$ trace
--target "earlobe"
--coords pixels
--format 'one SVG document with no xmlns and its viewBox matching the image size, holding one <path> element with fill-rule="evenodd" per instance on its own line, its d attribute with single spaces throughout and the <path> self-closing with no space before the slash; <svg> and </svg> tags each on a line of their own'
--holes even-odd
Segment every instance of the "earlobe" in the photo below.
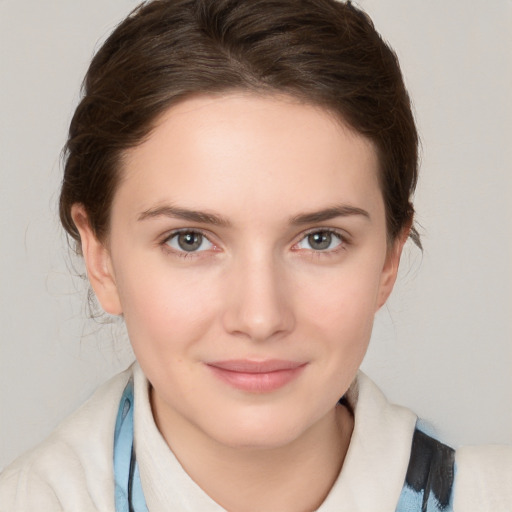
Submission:
<svg viewBox="0 0 512 512">
<path fill-rule="evenodd" d="M 114 315 L 118 315 L 122 314 L 122 309 L 117 288 L 111 260 L 110 254 L 105 244 L 98 240 L 91 227 L 89 222 L 88 215 L 83 205 L 79 204 L 73 204 L 71 211 L 73 220 L 79 232 L 81 241 L 82 251 L 87 271 L 88 278 L 97 298 L 105 312 Z"/>
</svg>

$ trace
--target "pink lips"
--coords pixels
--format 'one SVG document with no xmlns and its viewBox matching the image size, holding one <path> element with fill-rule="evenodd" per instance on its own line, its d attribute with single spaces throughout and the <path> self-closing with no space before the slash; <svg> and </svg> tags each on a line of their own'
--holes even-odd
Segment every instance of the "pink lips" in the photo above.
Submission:
<svg viewBox="0 0 512 512">
<path fill-rule="evenodd" d="M 274 391 L 284 386 L 296 378 L 302 371 L 307 363 L 283 360 L 268 360 L 262 361 L 240 360 L 228 360 L 226 361 L 218 361 L 207 363 L 207 366 L 211 369 L 215 376 L 232 386 L 240 390 L 256 393 L 262 393 Z"/>
</svg>

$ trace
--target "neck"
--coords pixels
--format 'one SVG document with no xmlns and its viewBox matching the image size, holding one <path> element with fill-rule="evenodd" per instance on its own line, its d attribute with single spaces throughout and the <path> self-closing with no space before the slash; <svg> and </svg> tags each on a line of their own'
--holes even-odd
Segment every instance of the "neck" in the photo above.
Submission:
<svg viewBox="0 0 512 512">
<path fill-rule="evenodd" d="M 245 512 L 273 511 L 280 512 L 312 511 L 317 509 L 325 499 L 340 472 L 348 447 L 353 427 L 353 416 L 344 406 L 338 406 L 291 443 L 273 448 L 248 448 L 232 447 L 220 444 L 188 425 L 176 425 L 176 419 L 159 415 L 158 400 L 152 391 L 151 401 L 156 423 L 165 440 L 187 473 L 211 498 L 228 511 Z"/>
</svg>

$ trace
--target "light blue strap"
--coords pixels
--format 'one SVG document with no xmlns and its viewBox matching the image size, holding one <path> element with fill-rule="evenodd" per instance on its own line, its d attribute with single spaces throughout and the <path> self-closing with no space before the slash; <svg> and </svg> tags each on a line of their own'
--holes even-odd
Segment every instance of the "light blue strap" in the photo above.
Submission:
<svg viewBox="0 0 512 512">
<path fill-rule="evenodd" d="M 406 479 L 395 512 L 453 512 L 453 484 L 455 468 L 453 449 L 441 443 L 430 434 L 425 432 L 425 424 L 418 422 L 414 433 L 410 459 Z"/>
<path fill-rule="evenodd" d="M 441 507 L 438 502 L 432 494 L 429 495 L 427 503 L 424 503 L 424 491 L 422 490 L 418 492 L 413 489 L 406 484 L 403 488 L 400 497 L 396 510 L 396 512 L 454 512 L 451 504 L 446 507 Z"/>
<path fill-rule="evenodd" d="M 133 425 L 134 398 L 133 385 L 133 380 L 130 380 L 126 386 L 120 401 L 116 422 L 114 440 L 114 466 L 115 488 L 115 498 L 116 512 L 148 512 L 142 488 L 138 466 L 133 449 L 134 430 Z"/>
</svg>

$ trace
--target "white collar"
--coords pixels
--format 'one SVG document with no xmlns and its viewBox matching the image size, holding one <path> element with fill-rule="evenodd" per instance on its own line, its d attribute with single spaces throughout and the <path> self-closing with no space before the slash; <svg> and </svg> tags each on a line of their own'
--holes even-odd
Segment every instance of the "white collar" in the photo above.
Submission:
<svg viewBox="0 0 512 512">
<path fill-rule="evenodd" d="M 354 411 L 354 428 L 342 470 L 325 501 L 317 512 L 366 512 L 371 511 L 394 512 L 403 487 L 408 466 L 413 435 L 417 419 L 416 415 L 408 409 L 390 403 L 371 379 L 360 371 L 347 393 L 347 399 Z"/>
</svg>

